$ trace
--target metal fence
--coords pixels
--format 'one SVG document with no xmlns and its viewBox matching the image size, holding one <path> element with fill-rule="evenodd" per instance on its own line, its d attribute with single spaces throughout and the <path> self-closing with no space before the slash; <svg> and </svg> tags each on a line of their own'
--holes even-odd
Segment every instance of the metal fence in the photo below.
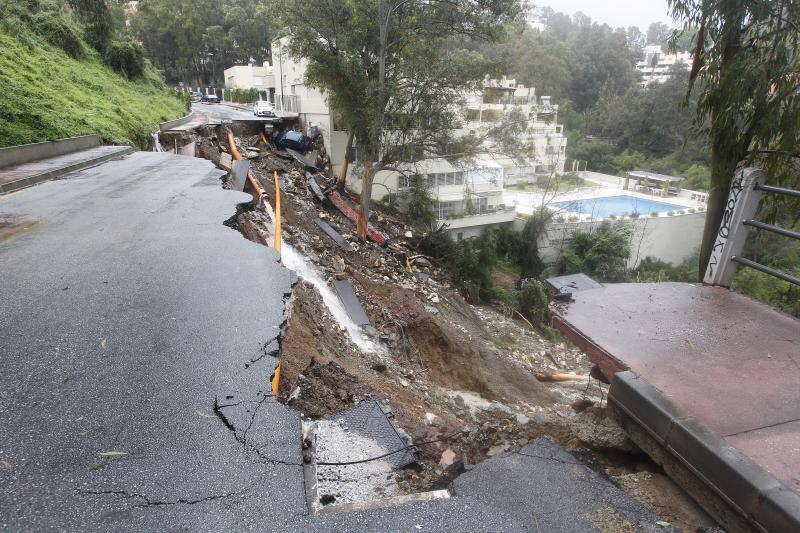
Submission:
<svg viewBox="0 0 800 533">
<path fill-rule="evenodd" d="M 703 282 L 714 285 L 730 286 L 738 265 L 749 267 L 793 284 L 800 286 L 800 279 L 794 276 L 741 256 L 747 235 L 747 226 L 790 238 L 800 240 L 800 233 L 792 230 L 768 224 L 754 219 L 757 209 L 764 194 L 776 194 L 800 198 L 800 191 L 765 185 L 763 171 L 755 168 L 747 168 L 738 173 L 731 186 L 729 197 Z"/>
</svg>

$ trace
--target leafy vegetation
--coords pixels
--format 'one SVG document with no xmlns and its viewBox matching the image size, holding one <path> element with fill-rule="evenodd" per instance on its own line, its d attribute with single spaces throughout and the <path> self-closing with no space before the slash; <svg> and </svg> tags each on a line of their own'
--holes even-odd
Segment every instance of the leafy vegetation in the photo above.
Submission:
<svg viewBox="0 0 800 533">
<path fill-rule="evenodd" d="M 800 95 L 797 90 L 797 51 L 800 46 L 800 35 L 794 22 L 800 19 L 800 0 L 775 0 L 770 2 L 669 0 L 674 17 L 684 20 L 686 27 L 699 27 L 694 54 L 694 61 L 688 82 L 689 95 L 697 95 L 697 127 L 707 129 L 710 142 L 711 164 L 708 211 L 700 254 L 699 272 L 703 273 L 710 258 L 717 232 L 724 215 L 730 184 L 739 164 L 757 162 L 764 167 L 772 181 L 794 162 L 800 137 Z M 795 184 L 799 180 L 794 172 Z"/>
<path fill-rule="evenodd" d="M 270 59 L 270 43 L 273 36 L 276 4 L 255 0 L 141 0 L 138 5 L 138 11 L 131 21 L 132 31 L 140 38 L 151 59 L 171 83 L 182 81 L 191 86 L 224 86 L 223 71 L 229 66 L 237 64 L 247 64 L 252 58 L 257 64 Z"/>
<path fill-rule="evenodd" d="M 225 99 L 232 102 L 243 103 L 253 103 L 259 100 L 263 99 L 261 95 L 257 89 L 242 89 L 237 88 L 233 89 L 225 89 Z"/>
<path fill-rule="evenodd" d="M 125 52 L 116 57 L 121 60 L 120 69 L 131 69 L 132 81 L 108 67 L 99 53 L 80 41 L 69 40 L 80 34 L 80 27 L 62 12 L 55 2 L 34 2 L 41 10 L 20 9 L 15 3 L 2 0 L 0 5 L 9 14 L 0 25 L 0 85 L 3 89 L 3 97 L 0 101 L 0 147 L 48 140 L 98 132 L 106 142 L 145 146 L 150 133 L 156 129 L 158 123 L 184 114 L 187 105 L 178 95 L 165 86 L 158 74 L 146 67 L 139 71 L 125 59 Z M 59 42 L 53 35 L 73 36 Z"/>
<path fill-rule="evenodd" d="M 606 221 L 600 224 L 594 231 L 589 232 L 579 231 L 573 234 L 572 239 L 567 247 L 562 253 L 559 263 L 558 269 L 561 274 L 583 273 L 599 282 L 621 282 L 627 280 L 627 265 L 630 254 L 630 241 L 632 229 L 629 225 L 621 222 L 613 223 Z"/>
</svg>

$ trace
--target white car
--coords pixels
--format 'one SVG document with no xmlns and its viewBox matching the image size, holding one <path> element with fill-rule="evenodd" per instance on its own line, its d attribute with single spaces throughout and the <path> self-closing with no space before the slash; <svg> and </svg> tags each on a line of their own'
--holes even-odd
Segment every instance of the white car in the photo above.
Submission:
<svg viewBox="0 0 800 533">
<path fill-rule="evenodd" d="M 268 101 L 258 101 L 254 103 L 253 112 L 255 116 L 266 117 L 275 117 L 274 108 L 272 103 Z"/>
</svg>

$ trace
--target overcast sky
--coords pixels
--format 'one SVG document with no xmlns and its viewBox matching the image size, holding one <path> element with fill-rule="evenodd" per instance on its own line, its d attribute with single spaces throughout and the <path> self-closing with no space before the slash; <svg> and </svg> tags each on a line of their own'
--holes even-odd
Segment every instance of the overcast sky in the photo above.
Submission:
<svg viewBox="0 0 800 533">
<path fill-rule="evenodd" d="M 578 11 L 583 12 L 597 22 L 606 23 L 613 28 L 633 26 L 638 26 L 645 32 L 650 23 L 661 21 L 671 26 L 675 25 L 668 14 L 668 5 L 667 0 L 540 0 L 537 5 L 548 5 L 556 11 L 566 13 L 571 15 Z"/>
</svg>

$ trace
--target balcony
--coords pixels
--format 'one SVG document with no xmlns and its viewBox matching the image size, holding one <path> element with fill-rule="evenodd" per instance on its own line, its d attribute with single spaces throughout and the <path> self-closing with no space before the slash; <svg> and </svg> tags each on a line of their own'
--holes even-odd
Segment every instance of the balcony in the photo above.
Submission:
<svg viewBox="0 0 800 533">
<path fill-rule="evenodd" d="M 437 222 L 441 224 L 447 224 L 449 229 L 455 229 L 506 223 L 513 222 L 516 218 L 516 210 L 512 207 L 503 207 L 481 213 L 466 215 L 468 214 L 457 214 L 450 218 L 441 219 Z"/>
</svg>

